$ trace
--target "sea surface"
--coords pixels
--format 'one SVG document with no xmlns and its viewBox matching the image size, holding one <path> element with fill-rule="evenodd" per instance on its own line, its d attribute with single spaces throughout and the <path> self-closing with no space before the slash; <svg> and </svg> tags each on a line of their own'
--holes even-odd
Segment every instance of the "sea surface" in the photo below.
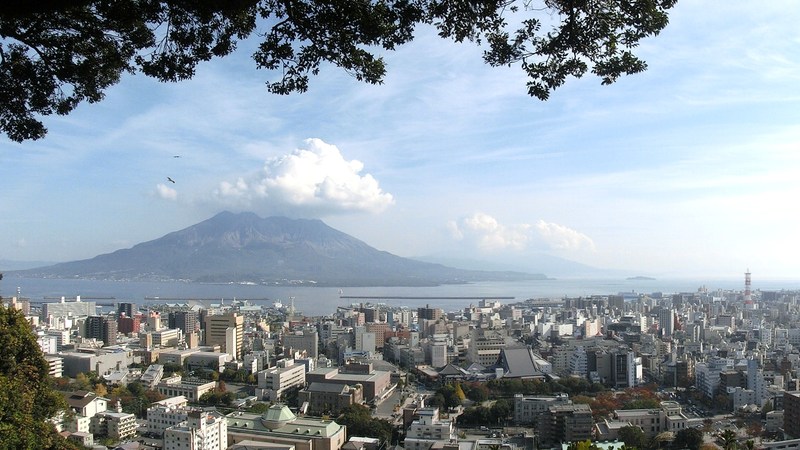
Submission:
<svg viewBox="0 0 800 450">
<path fill-rule="evenodd" d="M 152 303 L 177 303 L 181 302 L 210 304 L 238 300 L 248 300 L 257 305 L 271 305 L 277 301 L 287 306 L 293 301 L 295 310 L 311 316 L 331 315 L 338 305 L 367 302 L 414 308 L 427 305 L 453 311 L 478 303 L 480 298 L 514 297 L 500 301 L 505 305 L 533 298 L 556 298 L 627 293 L 639 294 L 695 292 L 699 289 L 744 291 L 744 278 L 707 280 L 697 279 L 557 279 L 515 282 L 487 282 L 431 287 L 346 287 L 272 286 L 245 284 L 208 284 L 179 282 L 101 281 L 96 280 L 19 278 L 8 275 L 0 283 L 0 296 L 10 297 L 18 293 L 34 302 L 57 301 L 62 297 L 73 299 L 77 296 L 106 305 L 124 301 L 145 305 Z M 800 278 L 779 280 L 752 280 L 752 291 L 800 290 Z M 353 299 L 344 297 L 378 297 L 373 299 Z M 388 297 L 406 297 L 401 299 L 393 299 Z"/>
</svg>

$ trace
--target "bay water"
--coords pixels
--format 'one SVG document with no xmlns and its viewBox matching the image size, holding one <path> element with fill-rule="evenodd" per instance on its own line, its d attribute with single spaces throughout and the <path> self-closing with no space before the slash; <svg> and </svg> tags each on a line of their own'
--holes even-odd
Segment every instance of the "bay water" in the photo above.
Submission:
<svg viewBox="0 0 800 450">
<path fill-rule="evenodd" d="M 103 304 L 112 304 L 118 302 L 133 302 L 143 306 L 152 303 L 177 303 L 181 302 L 209 304 L 239 300 L 247 300 L 257 305 L 271 305 L 277 301 L 287 306 L 293 301 L 295 310 L 310 316 L 332 315 L 337 306 L 355 303 L 384 303 L 388 305 L 415 308 L 428 305 L 449 311 L 460 310 L 471 304 L 477 305 L 480 298 L 514 297 L 500 301 L 504 304 L 520 302 L 530 298 L 556 298 L 627 293 L 641 294 L 695 292 L 699 289 L 744 291 L 744 277 L 739 278 L 706 280 L 700 279 L 572 279 L 568 278 L 513 282 L 486 282 L 428 287 L 343 287 L 281 286 L 250 284 L 211 284 L 179 282 L 109 281 L 78 279 L 55 279 L 19 278 L 8 274 L 0 283 L 0 295 L 7 298 L 19 293 L 33 302 L 56 301 L 62 296 L 72 300 L 77 296 Z M 753 280 L 752 287 L 753 291 L 800 290 L 800 279 Z M 369 299 L 353 299 L 344 297 L 372 297 Z"/>
</svg>

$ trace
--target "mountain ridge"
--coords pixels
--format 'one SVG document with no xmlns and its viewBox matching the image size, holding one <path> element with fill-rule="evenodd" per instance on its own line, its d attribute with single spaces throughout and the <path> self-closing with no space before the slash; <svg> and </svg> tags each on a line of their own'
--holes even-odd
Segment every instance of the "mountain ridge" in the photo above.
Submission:
<svg viewBox="0 0 800 450">
<path fill-rule="evenodd" d="M 197 224 L 167 234 L 159 238 L 88 259 L 15 272 L 20 276 L 55 278 L 87 278 L 91 279 L 214 282 L 252 282 L 262 284 L 305 284 L 325 286 L 426 286 L 484 281 L 528 280 L 545 279 L 545 275 L 508 271 L 489 271 L 457 269 L 439 264 L 422 262 L 400 257 L 371 247 L 362 241 L 330 227 L 320 220 L 279 217 L 262 218 L 252 212 L 236 213 L 225 211 Z"/>
</svg>

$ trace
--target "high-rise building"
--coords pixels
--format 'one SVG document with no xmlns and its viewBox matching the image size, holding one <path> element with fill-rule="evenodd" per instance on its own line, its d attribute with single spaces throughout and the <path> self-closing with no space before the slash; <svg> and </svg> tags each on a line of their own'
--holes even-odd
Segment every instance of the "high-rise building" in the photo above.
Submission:
<svg viewBox="0 0 800 450">
<path fill-rule="evenodd" d="M 224 352 L 230 353 L 229 349 L 226 343 L 228 335 L 227 329 L 232 327 L 235 328 L 236 345 L 234 350 L 235 354 L 232 353 L 235 359 L 241 360 L 243 355 L 244 317 L 236 313 L 229 313 L 227 314 L 206 316 L 205 329 L 205 339 L 206 345 L 219 345 Z"/>
<path fill-rule="evenodd" d="M 170 328 L 181 329 L 185 336 L 196 331 L 198 323 L 198 316 L 196 311 L 189 310 L 185 311 L 175 311 L 169 313 L 169 324 Z"/>
<path fill-rule="evenodd" d="M 118 316 L 124 314 L 128 317 L 134 317 L 138 313 L 138 309 L 136 303 L 123 302 L 117 303 L 117 312 Z"/>
<path fill-rule="evenodd" d="M 309 327 L 298 331 L 283 335 L 282 339 L 284 349 L 291 349 L 295 351 L 306 351 L 308 357 L 316 359 L 318 356 L 318 349 L 319 333 L 314 329 Z"/>
<path fill-rule="evenodd" d="M 784 433 L 791 439 L 795 439 L 800 438 L 800 391 L 786 391 L 783 395 L 784 425 Z"/>
<path fill-rule="evenodd" d="M 140 316 L 135 316 L 131 317 L 126 315 L 125 313 L 121 313 L 117 320 L 117 327 L 119 332 L 123 334 L 138 333 L 140 329 Z"/>
<path fill-rule="evenodd" d="M 675 315 L 675 311 L 671 308 L 662 307 L 658 311 L 657 316 L 660 328 L 664 337 L 670 336 L 673 334 L 675 327 L 675 323 L 674 319 Z"/>
<path fill-rule="evenodd" d="M 114 345 L 118 342 L 116 341 L 117 331 L 117 325 L 116 321 L 109 317 L 99 316 L 90 316 L 86 318 L 85 329 L 86 327 L 85 337 L 104 341 L 104 346 Z"/>
<path fill-rule="evenodd" d="M 440 308 L 431 308 L 429 304 L 424 307 L 421 307 L 417 309 L 418 315 L 418 320 L 421 324 L 423 320 L 432 320 L 436 321 L 443 316 L 443 310 Z"/>
<path fill-rule="evenodd" d="M 588 404 L 564 404 L 550 406 L 547 410 L 536 416 L 535 424 L 540 434 L 540 443 L 551 446 L 556 445 L 561 442 L 574 442 L 588 440 L 592 439 L 592 433 L 593 423 L 591 410 Z"/>
<path fill-rule="evenodd" d="M 635 387 L 637 379 L 636 374 L 636 362 L 634 352 L 623 349 L 619 349 L 611 352 L 611 368 L 610 372 L 611 376 L 610 385 L 614 388 L 620 388 Z"/>
</svg>

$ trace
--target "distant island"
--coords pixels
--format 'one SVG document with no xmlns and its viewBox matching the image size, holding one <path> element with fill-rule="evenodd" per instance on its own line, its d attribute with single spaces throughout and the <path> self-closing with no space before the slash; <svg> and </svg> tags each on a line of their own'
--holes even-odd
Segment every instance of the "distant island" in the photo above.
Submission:
<svg viewBox="0 0 800 450">
<path fill-rule="evenodd" d="M 644 276 L 634 276 L 632 277 L 625 278 L 627 279 L 625 280 L 642 281 L 652 281 L 657 279 L 655 278 Z"/>
</svg>

